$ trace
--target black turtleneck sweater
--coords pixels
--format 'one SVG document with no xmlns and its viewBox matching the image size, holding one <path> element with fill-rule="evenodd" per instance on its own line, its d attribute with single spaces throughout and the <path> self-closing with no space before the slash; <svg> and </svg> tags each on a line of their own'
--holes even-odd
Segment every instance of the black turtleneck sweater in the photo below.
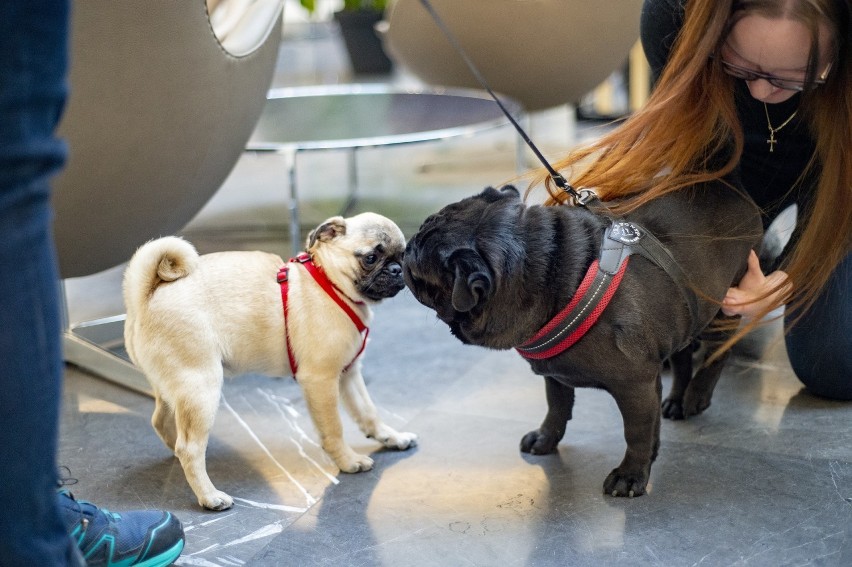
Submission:
<svg viewBox="0 0 852 567">
<path fill-rule="evenodd" d="M 776 128 L 789 118 L 798 108 L 801 96 L 797 94 L 784 102 L 768 105 L 765 111 L 763 103 L 751 97 L 744 81 L 736 81 L 735 100 L 744 135 L 744 150 L 739 166 L 739 174 L 743 187 L 762 209 L 765 228 L 784 209 L 792 203 L 797 203 L 800 211 L 807 208 L 810 195 L 814 192 L 816 179 L 813 173 L 800 184 L 793 188 L 814 152 L 815 147 L 806 125 L 798 114 L 785 126 L 775 134 L 776 144 L 772 153 L 767 142 L 770 135 L 766 115 L 767 109 L 772 126 Z M 671 47 L 683 21 L 683 0 L 645 0 L 641 18 L 641 41 L 653 73 L 654 81 L 659 76 L 668 58 Z"/>
</svg>

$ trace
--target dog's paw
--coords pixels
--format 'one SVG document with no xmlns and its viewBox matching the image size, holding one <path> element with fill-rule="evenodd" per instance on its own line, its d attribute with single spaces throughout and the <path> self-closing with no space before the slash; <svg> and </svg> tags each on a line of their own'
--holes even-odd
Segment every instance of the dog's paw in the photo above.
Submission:
<svg viewBox="0 0 852 567">
<path fill-rule="evenodd" d="M 403 432 L 399 432 L 388 426 L 383 423 L 379 423 L 373 433 L 368 433 L 368 437 L 372 438 L 379 442 L 386 448 L 400 450 L 405 450 L 417 445 L 417 435 L 413 433 Z"/>
<path fill-rule="evenodd" d="M 376 438 L 385 448 L 400 450 L 406 450 L 417 445 L 418 437 L 416 434 L 408 432 L 399 432 L 392 430 L 383 432 L 381 436 Z"/>
<path fill-rule="evenodd" d="M 697 393 L 691 389 L 687 389 L 683 401 L 683 417 L 686 418 L 693 416 L 698 415 L 710 407 L 711 403 L 711 396 L 704 393 Z"/>
<path fill-rule="evenodd" d="M 520 450 L 523 452 L 538 455 L 547 454 L 555 452 L 561 437 L 541 429 L 528 432 L 522 439 L 520 445 Z"/>
<path fill-rule="evenodd" d="M 345 456 L 335 459 L 335 462 L 341 472 L 348 473 L 353 473 L 369 471 L 373 468 L 374 463 L 373 459 L 366 455 L 362 455 L 350 450 Z"/>
<path fill-rule="evenodd" d="M 216 491 L 199 498 L 199 502 L 204 508 L 215 511 L 222 511 L 231 508 L 233 504 L 233 499 L 227 494 L 221 491 L 216 490 Z"/>
<path fill-rule="evenodd" d="M 711 397 L 688 390 L 682 399 L 667 398 L 662 404 L 662 417 L 674 420 L 684 420 L 700 414 L 710 407 L 710 398 Z"/>
<path fill-rule="evenodd" d="M 631 497 L 640 496 L 645 494 L 648 479 L 646 474 L 638 473 L 626 473 L 617 468 L 610 473 L 604 482 L 603 488 L 604 494 L 616 497 Z"/>
<path fill-rule="evenodd" d="M 662 412 L 662 416 L 667 419 L 676 420 L 681 420 L 685 419 L 682 402 L 682 400 L 669 397 L 663 401 L 661 406 Z"/>
</svg>

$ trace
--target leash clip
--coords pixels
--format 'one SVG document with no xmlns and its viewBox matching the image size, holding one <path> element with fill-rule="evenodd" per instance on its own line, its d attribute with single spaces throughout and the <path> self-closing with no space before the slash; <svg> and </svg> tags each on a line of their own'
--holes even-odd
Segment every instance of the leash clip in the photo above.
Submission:
<svg viewBox="0 0 852 567">
<path fill-rule="evenodd" d="M 572 202 L 576 206 L 586 207 L 591 202 L 597 200 L 597 196 L 591 189 L 585 189 L 577 190 L 567 182 L 567 181 L 562 175 L 552 170 L 550 175 L 555 184 L 564 192 L 568 194 Z"/>
<path fill-rule="evenodd" d="M 588 189 L 582 189 L 578 192 L 576 192 L 570 196 L 576 206 L 587 207 L 588 204 L 598 199 L 597 195 L 592 190 Z"/>
</svg>

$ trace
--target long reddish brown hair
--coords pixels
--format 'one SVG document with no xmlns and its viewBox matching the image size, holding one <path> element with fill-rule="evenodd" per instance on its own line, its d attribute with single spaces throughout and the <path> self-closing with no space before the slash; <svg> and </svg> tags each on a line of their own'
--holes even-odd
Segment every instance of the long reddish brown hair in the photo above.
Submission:
<svg viewBox="0 0 852 567">
<path fill-rule="evenodd" d="M 819 180 L 810 210 L 799 210 L 798 222 L 805 228 L 783 267 L 795 287 L 780 298 L 779 304 L 786 304 L 801 313 L 809 308 L 835 268 L 850 250 L 852 227 L 852 60 L 850 0 L 687 0 L 684 23 L 666 65 L 646 105 L 611 132 L 553 164 L 577 188 L 593 188 L 603 200 L 631 197 L 615 207 L 622 214 L 665 194 L 701 182 L 720 179 L 737 167 L 743 148 L 743 134 L 734 103 L 734 80 L 724 73 L 716 55 L 735 21 L 748 13 L 774 18 L 786 17 L 804 23 L 811 32 L 812 40 L 808 78 L 815 78 L 820 23 L 829 27 L 832 39 L 832 68 L 824 85 L 802 94 L 801 112 L 817 145 L 810 167 L 816 168 Z M 544 183 L 550 196 L 548 205 L 565 203 L 569 196 L 553 185 L 545 171 L 537 172 L 532 187 Z M 741 329 L 734 341 L 749 331 L 774 305 Z M 710 158 L 719 155 L 731 155 L 724 164 Z"/>
</svg>

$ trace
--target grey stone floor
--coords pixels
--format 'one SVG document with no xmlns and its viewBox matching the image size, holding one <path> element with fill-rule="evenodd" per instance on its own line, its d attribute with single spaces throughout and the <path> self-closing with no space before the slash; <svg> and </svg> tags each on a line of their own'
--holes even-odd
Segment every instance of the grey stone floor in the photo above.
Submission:
<svg viewBox="0 0 852 567">
<path fill-rule="evenodd" d="M 652 470 L 650 494 L 637 499 L 615 499 L 602 495 L 602 481 L 624 452 L 621 419 L 612 399 L 602 391 L 579 390 L 575 414 L 557 454 L 533 458 L 518 451 L 521 436 L 538 425 L 546 409 L 542 382 L 516 354 L 461 346 L 438 320 L 406 291 L 377 307 L 363 367 L 369 389 L 387 423 L 420 436 L 420 446 L 405 452 L 383 451 L 346 419 L 346 437 L 356 449 L 372 453 L 377 463 L 371 472 L 343 475 L 320 450 L 298 385 L 291 379 L 244 376 L 227 382 L 208 453 L 208 469 L 215 484 L 236 498 L 233 509 L 216 513 L 200 509 L 174 456 L 160 443 L 149 423 L 154 401 L 69 366 L 66 375 L 59 459 L 79 482 L 70 488 L 79 496 L 114 510 L 159 506 L 174 511 L 184 523 L 188 544 L 177 565 L 217 566 L 328 565 L 402 566 L 605 565 L 852 565 L 852 405 L 818 399 L 805 392 L 790 370 L 776 324 L 742 342 L 723 376 L 710 410 L 687 422 L 663 422 L 661 453 Z M 410 236 L 426 215 L 447 203 L 514 176 L 514 135 L 506 129 L 464 140 L 364 151 L 360 158 L 362 196 L 357 210 L 374 210 L 394 218 Z M 288 255 L 286 179 L 275 157 L 245 155 L 219 193 L 184 232 L 203 251 L 258 248 Z M 293 37 L 283 45 L 277 85 L 350 80 L 334 39 Z M 300 165 L 300 183 L 309 189 L 305 212 L 306 227 L 335 213 L 343 198 L 334 189 L 346 175 L 343 155 L 317 152 Z M 73 321 L 121 313 L 120 266 L 103 274 L 67 282 Z M 546 153 L 557 155 L 589 132 L 571 124 L 566 111 L 557 109 L 534 118 L 533 134 Z"/>
</svg>

